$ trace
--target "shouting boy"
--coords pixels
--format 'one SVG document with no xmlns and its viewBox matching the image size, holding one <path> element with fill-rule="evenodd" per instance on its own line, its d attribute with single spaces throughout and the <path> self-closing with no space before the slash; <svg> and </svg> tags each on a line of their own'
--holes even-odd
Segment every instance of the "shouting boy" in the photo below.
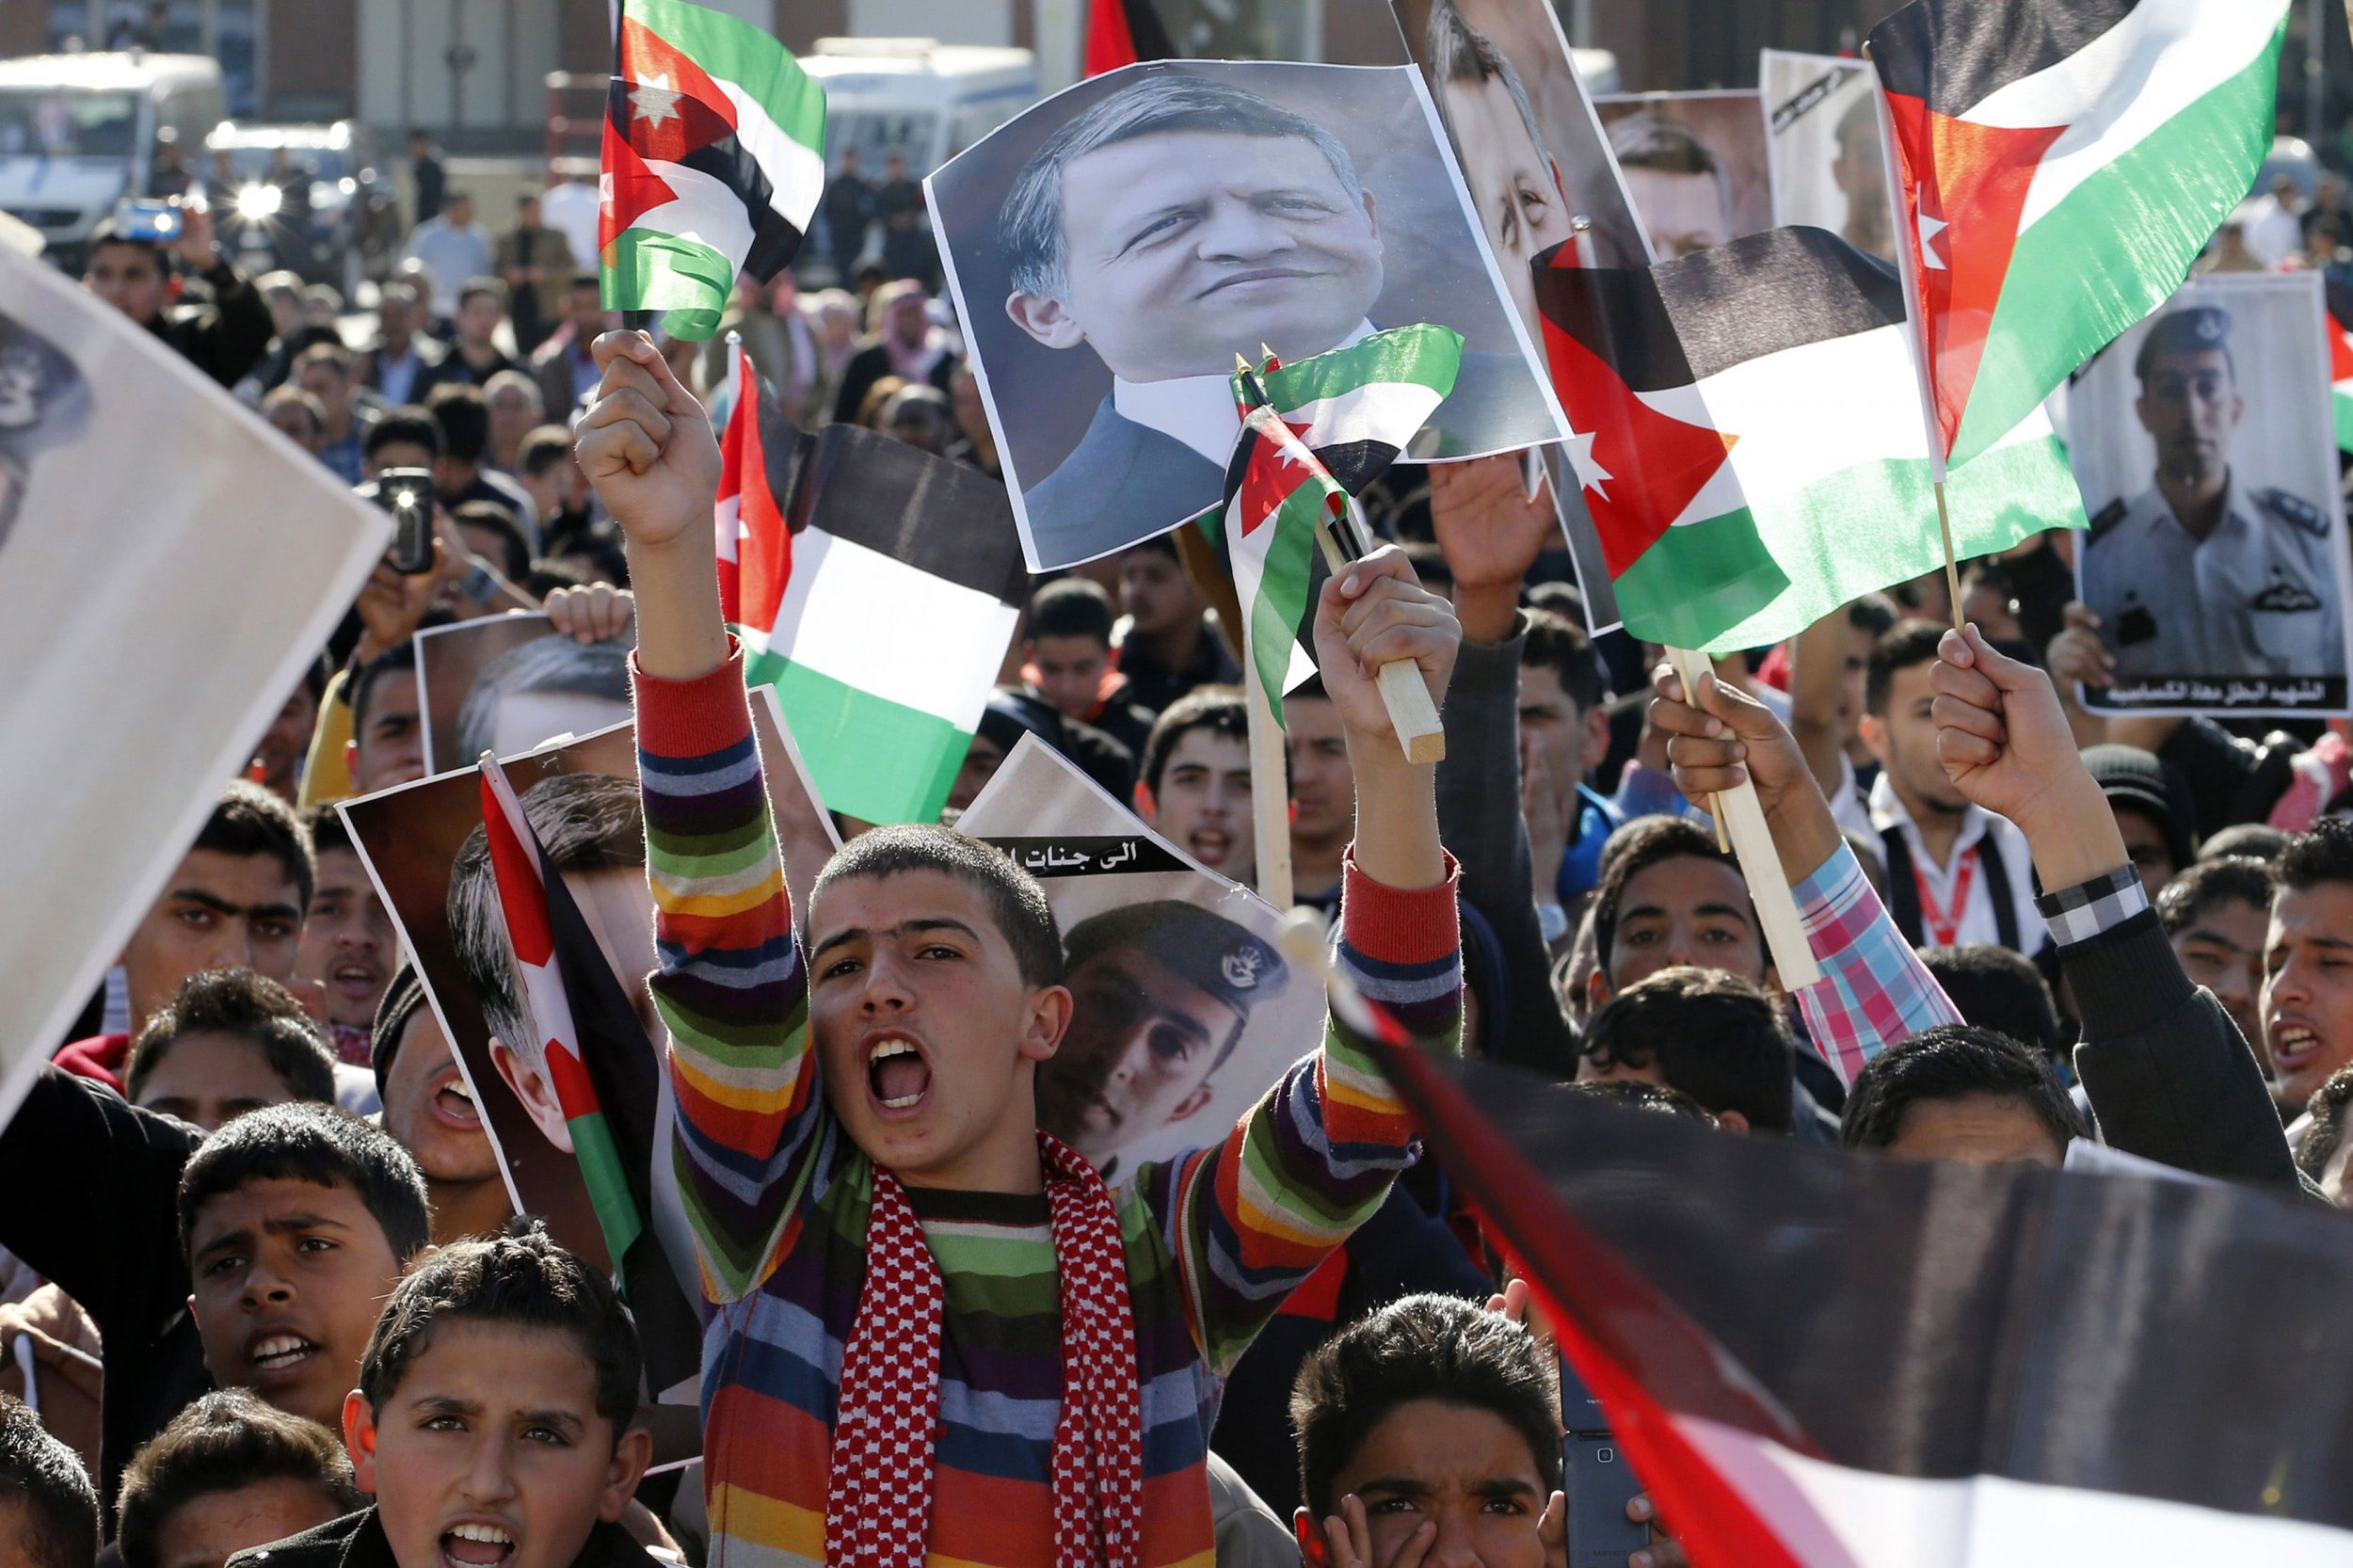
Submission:
<svg viewBox="0 0 2353 1568">
<path fill-rule="evenodd" d="M 355 1388 L 343 1402 L 342 1430 L 359 1488 L 375 1496 L 374 1506 L 230 1560 L 237 1568 L 651 1568 L 656 1560 L 619 1527 L 652 1450 L 648 1433 L 632 1423 L 641 1363 L 634 1330 L 609 1284 L 597 1271 L 536 1232 L 458 1243 L 432 1254 L 396 1288 L 366 1347 Z"/>
<path fill-rule="evenodd" d="M 707 419 L 641 334 L 610 334 L 596 344 L 604 380 L 582 428 L 580 461 L 626 535 L 639 615 L 638 742 L 663 968 L 651 984 L 665 1024 L 678 1112 L 676 1164 L 714 1316 L 704 1344 L 704 1443 L 713 1560 L 791 1564 L 1156 1565 L 1206 1562 L 1214 1549 L 1205 1464 L 1220 1379 L 1289 1290 L 1377 1208 L 1411 1152 L 1408 1123 L 1363 1043 L 1337 1026 L 1219 1143 L 1108 1187 L 1091 1164 L 1037 1128 L 1035 1073 L 1059 1047 L 1072 1009 L 1055 922 L 1035 882 L 989 847 L 943 828 L 888 827 L 852 840 L 816 880 L 798 943 L 751 735 L 740 658 L 720 619 L 710 522 L 719 461 Z M 1333 577 L 1316 611 L 1317 655 L 1353 754 L 1361 833 L 1347 861 L 1339 962 L 1417 1032 L 1449 1042 L 1460 1021 L 1453 872 L 1437 839 L 1433 771 L 1403 758 L 1372 679 L 1379 664 L 1410 659 L 1440 697 L 1460 639 L 1452 611 L 1386 551 Z"/>
</svg>

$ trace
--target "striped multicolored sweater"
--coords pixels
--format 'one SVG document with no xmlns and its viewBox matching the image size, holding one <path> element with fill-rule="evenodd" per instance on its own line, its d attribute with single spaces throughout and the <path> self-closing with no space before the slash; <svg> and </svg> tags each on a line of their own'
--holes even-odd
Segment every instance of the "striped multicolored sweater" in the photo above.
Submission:
<svg viewBox="0 0 2353 1568">
<path fill-rule="evenodd" d="M 637 728 L 661 967 L 651 986 L 670 1033 L 669 1070 L 679 1110 L 672 1156 L 713 1314 L 703 1351 L 704 1457 L 714 1566 L 767 1568 L 823 1561 L 825 1487 L 842 1359 L 863 1285 L 872 1167 L 827 1110 L 809 1035 L 805 972 L 749 722 L 740 656 L 701 680 L 680 683 L 637 677 Z M 1214 1559 L 1205 1463 L 1223 1377 L 1290 1289 L 1377 1208 L 1412 1152 L 1405 1115 L 1362 1045 L 1336 1026 L 1220 1144 L 1167 1163 L 1144 1167 L 1115 1189 L 1135 1323 L 1145 1432 L 1145 1568 L 1210 1568 Z M 940 1404 L 929 1560 L 936 1568 L 1031 1568 L 1053 1560 L 1050 1456 L 1062 1381 L 1054 1260 L 1044 1196 L 909 1190 L 945 1281 Z M 1364 988 L 1436 1043 L 1449 1041 L 1459 1024 L 1460 983 L 1453 885 L 1404 893 L 1375 885 L 1349 867 L 1339 956 Z"/>
</svg>

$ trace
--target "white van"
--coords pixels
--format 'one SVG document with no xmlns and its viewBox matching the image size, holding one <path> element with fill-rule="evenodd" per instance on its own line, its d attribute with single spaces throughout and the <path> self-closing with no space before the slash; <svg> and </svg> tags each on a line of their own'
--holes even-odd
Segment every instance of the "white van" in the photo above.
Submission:
<svg viewBox="0 0 2353 1568">
<path fill-rule="evenodd" d="M 828 110 L 826 151 L 829 167 L 838 167 L 841 151 L 856 148 L 865 178 L 879 179 L 888 152 L 904 153 L 910 177 L 920 179 L 1038 100 L 1038 72 L 1033 53 L 1022 48 L 943 44 L 932 39 L 823 38 L 799 63 L 826 88 Z"/>
<path fill-rule="evenodd" d="M 59 263 L 72 265 L 91 231 L 123 198 L 146 194 L 158 133 L 170 129 L 193 168 L 207 136 L 227 114 L 220 67 L 213 57 L 133 52 L 56 55 L 0 60 L 0 207 L 40 230 Z"/>
</svg>

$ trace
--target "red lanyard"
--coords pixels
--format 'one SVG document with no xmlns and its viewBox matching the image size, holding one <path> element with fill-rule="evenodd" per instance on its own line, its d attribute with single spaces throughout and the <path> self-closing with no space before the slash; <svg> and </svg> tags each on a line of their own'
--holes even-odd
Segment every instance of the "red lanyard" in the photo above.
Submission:
<svg viewBox="0 0 2353 1568">
<path fill-rule="evenodd" d="M 1913 869 L 1925 927 L 1936 946 L 1950 946 L 1955 944 L 1968 904 L 1977 868 L 1977 848 L 1974 845 L 1961 855 L 1953 878 L 1953 896 L 1948 905 L 1941 910 L 1932 897 L 1928 879 L 1917 863 Z"/>
</svg>

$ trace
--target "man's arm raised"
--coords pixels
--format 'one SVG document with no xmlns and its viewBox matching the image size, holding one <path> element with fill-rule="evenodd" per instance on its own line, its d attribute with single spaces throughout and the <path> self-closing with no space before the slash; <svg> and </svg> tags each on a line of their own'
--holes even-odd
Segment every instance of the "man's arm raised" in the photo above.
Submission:
<svg viewBox="0 0 2353 1568">
<path fill-rule="evenodd" d="M 1882 907 L 1838 828 L 1826 799 L 1796 741 L 1766 707 L 1706 673 L 1689 696 L 1671 664 L 1655 671 L 1651 724 L 1666 735 L 1675 781 L 1695 803 L 1751 779 L 1755 785 L 1785 875 L 1790 881 L 1809 946 L 1823 972 L 1821 980 L 1794 993 L 1817 1050 L 1849 1084 L 1876 1052 L 1930 1026 L 1959 1021 L 1959 1014 Z"/>
<path fill-rule="evenodd" d="M 1184 1281 L 1197 1340 L 1211 1367 L 1223 1376 L 1287 1294 L 1383 1203 L 1395 1174 L 1409 1162 L 1412 1127 L 1366 1043 L 1331 1021 L 1321 1050 L 1297 1064 L 1219 1144 L 1141 1175 L 1142 1185 Z M 1317 664 L 1346 729 L 1357 787 L 1357 838 L 1344 863 L 1339 964 L 1353 981 L 1434 1048 L 1451 1048 L 1460 1024 L 1459 937 L 1453 870 L 1438 840 L 1434 765 L 1409 762 L 1390 727 L 1375 677 L 1380 665 L 1408 660 L 1417 666 L 1434 702 L 1443 699 L 1461 633 L 1448 602 L 1421 587 L 1402 554 L 1388 547 L 1345 568 L 1326 583 L 1315 622 Z"/>
<path fill-rule="evenodd" d="M 2040 901 L 2085 1028 L 2073 1058 L 2104 1143 L 2197 1174 L 2290 1189 L 2300 1184 L 2259 1065 L 2218 1001 L 2188 982 L 2149 904 L 2105 797 L 2084 765 L 2050 677 L 1993 649 L 1974 627 L 1945 634 L 1931 677 L 1940 759 L 1956 788 L 1973 803 L 2009 818 L 2026 838 L 2045 896 Z"/>
<path fill-rule="evenodd" d="M 582 422 L 578 458 L 626 537 L 639 632 L 633 663 L 639 767 L 661 966 L 649 984 L 669 1035 L 667 1061 L 678 1109 L 676 1157 L 708 1293 L 724 1302 L 755 1289 L 773 1256 L 817 1138 L 823 1105 L 808 1028 L 807 985 L 783 877 L 782 856 L 752 733 L 740 656 L 720 617 L 712 515 L 720 461 L 707 417 L 642 333 L 605 333 L 592 349 L 602 374 L 597 399 Z M 744 1170 L 760 1173 L 747 1196 Z"/>
</svg>

